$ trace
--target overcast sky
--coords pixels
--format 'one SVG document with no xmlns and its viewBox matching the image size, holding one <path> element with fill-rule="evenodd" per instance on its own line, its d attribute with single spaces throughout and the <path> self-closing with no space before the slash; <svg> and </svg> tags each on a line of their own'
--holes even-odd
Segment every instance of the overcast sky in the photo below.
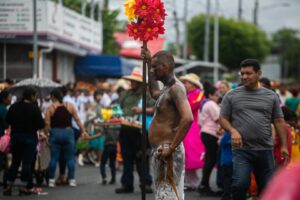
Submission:
<svg viewBox="0 0 300 200">
<path fill-rule="evenodd" d="M 258 23 L 260 27 L 266 31 L 269 35 L 273 33 L 277 30 L 283 27 L 289 27 L 294 28 L 300 31 L 300 0 L 259 0 L 259 6 Z M 185 0 L 163 0 L 165 3 L 165 7 L 167 11 L 168 15 L 165 26 L 167 30 L 166 34 L 169 40 L 174 41 L 174 24 L 172 12 L 176 9 L 179 19 L 183 17 L 184 4 Z M 220 15 L 233 18 L 237 18 L 238 12 L 238 0 L 219 0 L 220 4 Z M 196 15 L 203 14 L 206 12 L 206 0 L 188 0 L 188 17 L 189 19 Z M 254 4 L 255 0 L 242 0 L 243 10 L 242 17 L 246 20 L 252 22 L 253 20 L 253 12 Z M 123 9 L 123 3 L 126 0 L 110 0 L 110 7 L 114 9 Z M 211 12 L 213 13 L 215 9 L 215 0 L 211 0 L 212 4 Z M 118 17 L 121 19 L 126 19 L 123 13 Z"/>
</svg>

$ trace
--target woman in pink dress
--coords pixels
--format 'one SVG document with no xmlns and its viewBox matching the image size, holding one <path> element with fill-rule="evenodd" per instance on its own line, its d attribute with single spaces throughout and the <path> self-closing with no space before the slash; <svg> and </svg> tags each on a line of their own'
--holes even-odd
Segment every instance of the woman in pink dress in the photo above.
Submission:
<svg viewBox="0 0 300 200">
<path fill-rule="evenodd" d="M 200 78 L 195 74 L 191 73 L 184 76 L 180 77 L 180 79 L 183 83 L 186 89 L 188 98 L 192 111 L 194 119 L 193 123 L 183 142 L 185 150 L 185 171 L 186 169 L 185 178 L 185 190 L 194 190 L 198 187 L 199 181 L 196 171 L 204 166 L 204 155 L 205 149 L 200 137 L 200 128 L 198 124 L 198 114 L 201 103 L 204 99 L 204 93 L 201 88 Z"/>
</svg>

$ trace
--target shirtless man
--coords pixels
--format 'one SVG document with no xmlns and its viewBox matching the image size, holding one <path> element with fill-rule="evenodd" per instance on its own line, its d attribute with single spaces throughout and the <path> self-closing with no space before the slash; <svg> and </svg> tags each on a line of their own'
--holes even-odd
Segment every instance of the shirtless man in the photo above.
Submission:
<svg viewBox="0 0 300 200">
<path fill-rule="evenodd" d="M 174 71 L 174 58 L 168 51 L 160 51 L 151 58 L 150 51 L 142 48 L 141 56 L 147 60 L 149 85 L 151 96 L 156 100 L 155 111 L 149 131 L 149 141 L 153 147 L 152 158 L 152 163 L 155 186 L 155 200 L 172 200 L 176 199 L 180 200 L 184 199 L 183 189 L 184 173 L 184 150 L 182 142 L 190 127 L 193 121 L 193 116 L 187 98 L 185 89 L 182 83 L 175 77 Z M 160 81 L 165 85 L 161 91 L 159 88 L 158 81 Z"/>
</svg>

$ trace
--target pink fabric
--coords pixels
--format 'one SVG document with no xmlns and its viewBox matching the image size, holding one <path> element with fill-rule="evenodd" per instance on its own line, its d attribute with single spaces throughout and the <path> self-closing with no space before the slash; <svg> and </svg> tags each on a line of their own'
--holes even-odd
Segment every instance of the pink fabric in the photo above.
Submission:
<svg viewBox="0 0 300 200">
<path fill-rule="evenodd" d="M 200 106 L 201 103 L 204 99 L 204 92 L 199 89 L 197 89 L 188 93 L 188 100 L 190 104 L 192 111 L 194 119 L 192 125 L 183 142 L 185 150 L 185 168 L 189 170 L 193 170 L 195 169 L 202 168 L 204 165 L 204 156 L 205 148 L 201 140 L 200 135 L 200 128 L 197 122 L 198 122 L 198 113 Z"/>
<path fill-rule="evenodd" d="M 0 151 L 4 153 L 8 153 L 10 149 L 9 150 L 10 142 L 10 129 L 6 129 L 8 130 L 5 130 L 5 134 L 1 137 L 0 138 Z"/>
<path fill-rule="evenodd" d="M 268 186 L 267 187 L 264 191 L 260 198 L 262 200 L 299 200 L 300 182 L 300 163 L 295 163 L 293 166 L 281 169 L 273 176 L 273 180 L 269 182 Z"/>
<path fill-rule="evenodd" d="M 209 101 L 204 104 L 201 114 L 202 114 L 202 132 L 204 132 L 212 135 L 216 137 L 218 137 L 216 134 L 220 127 L 219 123 L 216 123 L 216 120 L 218 120 L 220 113 L 220 107 L 213 101 Z"/>
</svg>

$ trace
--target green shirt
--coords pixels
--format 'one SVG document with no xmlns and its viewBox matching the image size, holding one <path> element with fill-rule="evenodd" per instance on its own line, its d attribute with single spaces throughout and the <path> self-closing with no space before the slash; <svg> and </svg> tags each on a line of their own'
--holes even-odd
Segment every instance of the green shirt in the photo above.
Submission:
<svg viewBox="0 0 300 200">
<path fill-rule="evenodd" d="M 292 97 L 293 98 L 287 98 L 285 102 L 285 105 L 294 112 L 296 112 L 297 109 L 299 104 L 300 104 L 300 98 L 296 98 Z"/>
<path fill-rule="evenodd" d="M 130 90 L 125 91 L 121 97 L 120 98 L 119 102 L 124 114 L 124 116 L 133 116 L 135 115 L 132 110 L 133 107 L 138 106 L 139 101 L 142 97 L 142 91 L 140 90 L 134 90 L 130 89 Z M 146 98 L 146 107 L 152 107 L 155 105 L 155 101 L 151 98 L 150 94 L 147 91 Z"/>
</svg>

